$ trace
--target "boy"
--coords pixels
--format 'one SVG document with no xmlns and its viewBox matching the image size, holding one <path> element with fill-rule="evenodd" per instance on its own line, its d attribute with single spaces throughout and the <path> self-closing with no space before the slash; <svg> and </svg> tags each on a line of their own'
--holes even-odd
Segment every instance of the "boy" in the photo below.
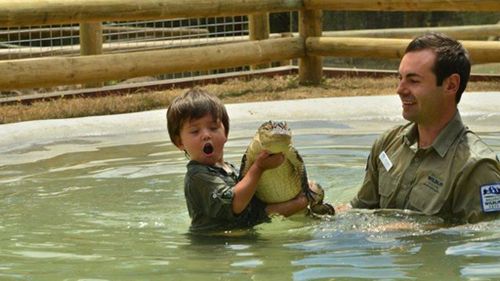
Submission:
<svg viewBox="0 0 500 281">
<path fill-rule="evenodd" d="M 183 151 L 190 160 L 187 166 L 184 190 L 188 209 L 191 220 L 190 230 L 194 232 L 228 230 L 238 228 L 250 227 L 268 220 L 268 215 L 275 214 L 289 216 L 307 207 L 308 203 L 306 196 L 302 194 L 287 202 L 267 205 L 254 197 L 257 183 L 264 171 L 277 167 L 284 161 L 284 156 L 280 154 L 272 155 L 265 151 L 260 154 L 246 175 L 238 182 L 238 173 L 233 165 L 224 161 L 223 156 L 224 145 L 228 139 L 229 127 L 229 117 L 223 104 L 219 99 L 198 88 L 194 88 L 174 100 L 167 110 L 167 125 L 170 138 L 173 144 Z"/>
</svg>

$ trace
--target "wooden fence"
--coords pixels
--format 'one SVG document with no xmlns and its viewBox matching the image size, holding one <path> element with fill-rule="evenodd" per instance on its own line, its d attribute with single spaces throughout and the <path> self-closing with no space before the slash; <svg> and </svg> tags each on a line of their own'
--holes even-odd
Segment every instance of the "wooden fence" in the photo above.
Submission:
<svg viewBox="0 0 500 281">
<path fill-rule="evenodd" d="M 20 0 L 0 2 L 0 27 L 80 23 L 81 57 L 49 57 L 0 61 L 0 90 L 41 87 L 71 84 L 85 84 L 150 75 L 188 71 L 198 71 L 247 65 L 258 65 L 288 59 L 299 59 L 299 77 L 302 84 L 318 84 L 322 76 L 322 56 L 346 57 L 400 58 L 409 39 L 366 38 L 356 37 L 322 37 L 321 22 L 322 10 L 367 11 L 475 11 L 484 12 L 500 11 L 500 1 L 496 0 L 229 0 L 155 0 L 143 1 L 121 0 L 53 0 L 49 1 Z M 158 19 L 188 18 L 243 15 L 250 15 L 251 26 L 263 26 L 269 28 L 267 23 L 257 22 L 267 19 L 267 12 L 299 11 L 299 37 L 270 39 L 264 35 L 251 34 L 252 41 L 177 49 L 146 51 L 123 54 L 101 55 L 102 41 L 99 37 L 102 33 L 101 22 Z M 500 41 L 461 41 L 469 50 L 474 63 L 500 62 Z"/>
<path fill-rule="evenodd" d="M 441 27 L 395 28 L 360 30 L 330 31 L 323 31 L 321 36 L 330 37 L 357 37 L 380 38 L 410 38 L 426 32 L 442 32 L 460 40 L 485 40 L 489 38 L 500 38 L 500 23 L 496 24 Z M 196 46 L 241 42 L 252 40 L 260 40 L 272 38 L 297 37 L 299 33 L 269 33 L 265 25 L 261 30 L 256 26 L 264 23 L 260 20 L 259 24 L 252 24 L 256 18 L 249 16 L 249 30 L 250 36 L 244 35 L 217 37 L 189 38 L 189 44 Z M 36 47 L 30 46 L 10 48 L 0 48 L 0 60 L 17 59 L 48 56 L 75 56 L 86 51 L 80 51 L 80 46 L 64 45 L 57 48 L 50 46 L 40 46 Z M 101 49 L 103 53 L 109 53 L 130 52 L 142 50 L 154 50 L 163 49 L 167 46 L 174 48 L 186 47 L 187 43 L 186 39 L 171 39 L 165 38 L 152 41 L 134 41 L 134 44 L 124 44 L 120 41 L 103 43 Z M 80 27 L 43 28 L 29 29 L 24 30 L 0 31 L 0 45 L 9 45 L 2 43 L 2 39 L 24 40 L 49 38 L 55 35 L 68 37 L 75 34 L 84 37 L 83 33 L 79 35 Z M 126 36 L 134 36 L 134 32 L 141 32 L 151 34 L 157 34 L 161 38 L 165 33 L 173 37 L 187 36 L 195 34 L 209 34 L 208 29 L 179 28 L 142 28 L 119 27 L 124 31 Z M 103 35 L 111 31 L 120 31 L 120 29 L 107 26 L 102 26 Z M 115 37 L 120 37 L 122 33 L 116 33 Z M 90 42 L 83 37 L 82 42 Z"/>
</svg>

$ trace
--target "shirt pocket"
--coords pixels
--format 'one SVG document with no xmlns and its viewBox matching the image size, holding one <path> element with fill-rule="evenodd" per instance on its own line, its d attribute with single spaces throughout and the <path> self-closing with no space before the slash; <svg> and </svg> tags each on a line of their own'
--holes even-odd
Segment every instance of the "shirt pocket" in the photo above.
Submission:
<svg viewBox="0 0 500 281">
<path fill-rule="evenodd" d="M 424 184 L 419 184 L 413 188 L 409 197 L 409 207 L 414 210 L 422 212 L 427 215 L 435 215 L 439 213 L 443 207 L 445 202 L 440 196 L 439 192 L 429 187 Z"/>
<path fill-rule="evenodd" d="M 384 171 L 385 172 L 380 172 L 379 177 L 379 185 L 378 193 L 380 197 L 380 208 L 393 208 L 395 207 L 390 205 L 390 202 L 393 196 L 393 194 L 396 189 L 398 185 L 398 179 L 396 176 L 392 175 L 391 174 Z"/>
</svg>

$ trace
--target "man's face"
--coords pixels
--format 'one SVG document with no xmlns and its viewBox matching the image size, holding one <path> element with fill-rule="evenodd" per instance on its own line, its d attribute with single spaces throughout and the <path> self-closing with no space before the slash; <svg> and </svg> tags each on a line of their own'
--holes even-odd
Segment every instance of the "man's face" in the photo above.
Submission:
<svg viewBox="0 0 500 281">
<path fill-rule="evenodd" d="M 444 100 L 443 87 L 436 85 L 436 77 L 432 70 L 437 55 L 431 50 L 419 50 L 421 51 L 410 52 L 405 54 L 400 63 L 399 70 L 399 82 L 397 92 L 401 99 L 403 111 L 402 114 L 405 119 L 409 121 L 415 122 L 420 125 L 430 125 L 439 120 L 443 111 Z"/>
</svg>

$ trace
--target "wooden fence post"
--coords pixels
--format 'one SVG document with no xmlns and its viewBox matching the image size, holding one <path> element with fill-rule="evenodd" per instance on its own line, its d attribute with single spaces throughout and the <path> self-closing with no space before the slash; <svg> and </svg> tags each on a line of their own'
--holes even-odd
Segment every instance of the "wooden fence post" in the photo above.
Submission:
<svg viewBox="0 0 500 281">
<path fill-rule="evenodd" d="M 277 66 L 289 66 L 293 64 L 292 60 L 288 59 L 290 60 L 285 60 L 277 62 Z M 281 33 L 280 36 L 282 38 L 289 38 L 293 37 L 293 33 L 291 32 L 287 32 L 285 33 Z"/>
<path fill-rule="evenodd" d="M 269 13 L 260 13 L 258 14 L 252 14 L 248 16 L 249 28 L 249 36 L 250 40 L 262 40 L 269 39 L 270 30 L 269 17 Z M 261 69 L 270 67 L 270 63 L 264 63 L 266 64 L 252 65 L 250 69 Z"/>
<path fill-rule="evenodd" d="M 80 23 L 80 55 L 84 56 L 89 55 L 97 55 L 102 54 L 103 37 L 102 24 L 99 22 L 94 22 L 90 23 Z M 84 85 L 87 88 L 98 87 L 102 87 L 104 83 L 92 83 Z"/>
<path fill-rule="evenodd" d="M 319 85 L 322 77 L 322 57 L 318 56 L 308 55 L 306 47 L 306 55 L 302 58 L 299 59 L 299 83 L 303 85 Z M 305 42 L 308 37 L 320 37 L 322 33 L 322 10 L 301 10 L 299 13 L 299 35 Z"/>
<path fill-rule="evenodd" d="M 102 45 L 103 41 L 102 36 L 102 27 L 101 23 L 80 23 L 80 55 L 93 55 L 102 54 Z"/>
<path fill-rule="evenodd" d="M 489 36 L 487 40 L 490 41 L 494 41 L 499 39 L 500 37 L 500 36 Z M 498 21 L 497 24 L 498 25 L 500 26 L 500 21 Z"/>
</svg>

